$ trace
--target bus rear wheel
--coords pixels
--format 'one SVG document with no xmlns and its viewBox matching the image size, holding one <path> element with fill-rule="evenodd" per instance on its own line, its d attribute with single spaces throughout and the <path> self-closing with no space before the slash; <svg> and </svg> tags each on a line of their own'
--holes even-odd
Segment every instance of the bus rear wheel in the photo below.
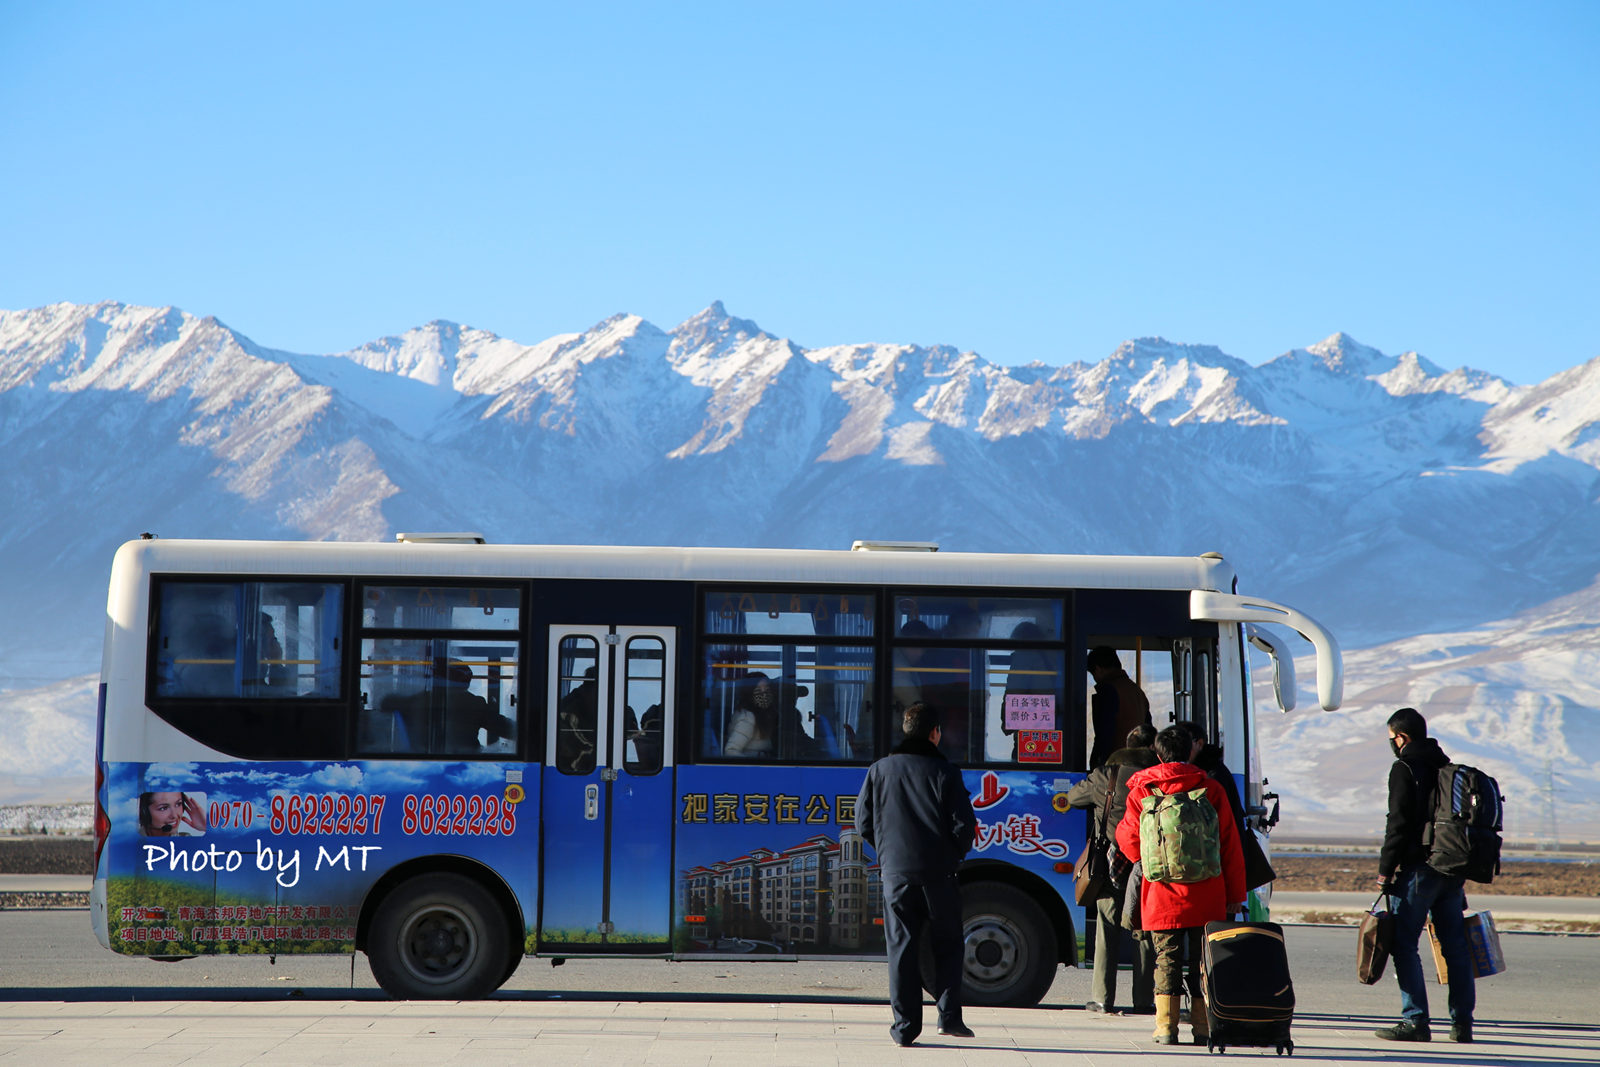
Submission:
<svg viewBox="0 0 1600 1067">
<path fill-rule="evenodd" d="M 1058 958 L 1056 933 L 1043 908 L 1027 893 L 1011 885 L 997 882 L 976 882 L 963 887 L 963 1002 L 975 1006 L 1032 1007 L 1041 1001 L 1054 981 Z"/>
<path fill-rule="evenodd" d="M 374 978 L 389 995 L 401 999 L 476 999 L 493 992 L 508 974 L 511 945 L 507 919 L 490 894 L 477 882 L 457 874 L 435 872 L 402 882 L 382 900 L 373 918 L 366 949 Z"/>
</svg>

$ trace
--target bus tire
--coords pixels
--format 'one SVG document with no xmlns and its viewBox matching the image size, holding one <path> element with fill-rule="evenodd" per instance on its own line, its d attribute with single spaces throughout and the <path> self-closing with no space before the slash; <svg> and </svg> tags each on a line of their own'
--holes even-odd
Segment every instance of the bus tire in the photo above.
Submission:
<svg viewBox="0 0 1600 1067">
<path fill-rule="evenodd" d="M 523 946 L 517 945 L 511 948 L 507 955 L 507 962 L 497 987 L 502 986 L 514 976 L 524 958 L 525 954 Z"/>
<path fill-rule="evenodd" d="M 509 973 L 510 933 L 506 917 L 487 890 L 467 876 L 442 872 L 423 875 L 403 882 L 385 896 L 375 911 L 366 947 L 372 974 L 383 990 L 396 999 L 476 999 L 492 993 Z"/>
<path fill-rule="evenodd" d="M 1043 908 L 1026 892 L 1006 883 L 985 881 L 963 885 L 963 1004 L 975 1006 L 1033 1007 L 1041 1001 L 1053 983 L 1058 963 L 1056 932 Z M 924 955 L 924 976 L 931 977 L 931 950 Z"/>
</svg>

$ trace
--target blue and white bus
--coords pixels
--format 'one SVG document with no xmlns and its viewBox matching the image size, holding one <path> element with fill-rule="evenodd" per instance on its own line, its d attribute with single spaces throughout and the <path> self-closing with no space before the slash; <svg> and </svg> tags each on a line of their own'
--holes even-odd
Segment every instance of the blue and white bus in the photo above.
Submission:
<svg viewBox="0 0 1600 1067">
<path fill-rule="evenodd" d="M 878 869 L 854 827 L 854 800 L 868 764 L 898 742 L 899 711 L 914 699 L 940 707 L 947 753 L 963 769 L 980 823 L 976 846 L 962 870 L 967 998 L 975 1004 L 1034 1005 L 1077 954 L 1085 918 L 1069 888 L 1087 820 L 1064 803 L 1094 744 L 1086 650 L 1109 645 L 1150 699 L 1156 725 L 1192 719 L 1224 746 L 1255 825 L 1268 819 L 1247 662 L 1251 643 L 1274 656 L 1279 703 L 1293 705 L 1293 660 L 1263 623 L 1285 624 L 1316 646 L 1320 703 L 1336 708 L 1341 692 L 1339 646 L 1320 625 L 1294 609 L 1237 593 L 1234 572 L 1220 556 L 1153 558 L 948 553 L 923 544 L 858 542 L 851 551 L 488 545 L 475 535 L 399 535 L 393 544 L 137 539 L 117 551 L 110 581 L 97 736 L 95 934 L 109 950 L 167 960 L 212 954 L 367 953 L 376 981 L 394 997 L 470 999 L 498 989 L 525 956 L 796 960 L 882 956 Z"/>
</svg>

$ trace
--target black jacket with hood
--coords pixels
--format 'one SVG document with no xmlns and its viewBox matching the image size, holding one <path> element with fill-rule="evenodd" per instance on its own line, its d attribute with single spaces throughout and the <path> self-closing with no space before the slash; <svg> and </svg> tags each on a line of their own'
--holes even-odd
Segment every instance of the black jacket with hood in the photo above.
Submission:
<svg viewBox="0 0 1600 1067">
<path fill-rule="evenodd" d="M 1103 835 L 1110 840 L 1115 840 L 1116 827 L 1125 813 L 1129 791 L 1128 781 L 1138 771 L 1155 765 L 1161 761 L 1152 748 L 1128 747 L 1113 751 L 1102 766 L 1096 768 L 1084 779 L 1071 787 L 1067 794 L 1069 809 L 1091 808 L 1090 825 L 1092 829 L 1095 818 L 1100 819 Z M 1110 807 L 1105 807 L 1108 789 L 1113 793 Z"/>
<path fill-rule="evenodd" d="M 1380 854 L 1379 871 L 1384 878 L 1391 878 L 1399 871 L 1425 861 L 1427 857 L 1422 841 L 1425 826 L 1432 818 L 1439 769 L 1451 762 L 1434 738 L 1428 737 L 1412 741 L 1404 747 L 1391 767 L 1388 782 L 1388 811 L 1384 840 Z"/>
<path fill-rule="evenodd" d="M 1221 784 L 1228 797 L 1236 828 L 1242 836 L 1245 830 L 1244 813 L 1243 806 L 1233 774 L 1224 763 L 1222 749 L 1214 744 L 1206 743 L 1199 752 L 1190 762 L 1206 770 L 1208 775 Z"/>
<path fill-rule="evenodd" d="M 866 843 L 874 847 L 882 873 L 915 883 L 953 874 L 975 842 L 976 818 L 959 769 L 949 762 L 934 744 L 922 739 L 906 738 L 891 754 L 872 764 L 856 800 L 856 824 Z"/>
</svg>

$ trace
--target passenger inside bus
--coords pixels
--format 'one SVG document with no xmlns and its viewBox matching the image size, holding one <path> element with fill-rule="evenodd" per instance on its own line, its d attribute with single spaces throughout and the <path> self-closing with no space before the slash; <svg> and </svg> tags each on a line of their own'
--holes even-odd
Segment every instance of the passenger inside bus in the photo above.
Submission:
<svg viewBox="0 0 1600 1067">
<path fill-rule="evenodd" d="M 479 752 L 503 738 L 514 739 L 516 726 L 514 720 L 495 711 L 486 699 L 469 691 L 474 676 L 471 667 L 463 662 L 453 659 L 448 666 L 443 686 L 446 750 L 454 755 Z M 480 732 L 486 739 L 480 741 Z"/>
<path fill-rule="evenodd" d="M 731 722 L 727 739 L 723 746 L 723 755 L 735 757 L 775 756 L 779 722 L 778 693 L 770 678 L 765 673 L 755 672 L 747 676 L 741 687 L 739 707 Z"/>
<path fill-rule="evenodd" d="M 653 774 L 661 769 L 664 748 L 662 707 L 659 703 L 651 705 L 637 721 L 632 706 L 625 707 L 626 734 L 630 747 L 625 753 L 625 768 L 631 774 Z"/>
<path fill-rule="evenodd" d="M 252 695 L 292 694 L 293 682 L 288 664 L 284 663 L 284 651 L 271 615 L 262 610 L 258 615 L 255 644 L 257 649 L 255 676 L 247 680 L 246 691 Z"/>
<path fill-rule="evenodd" d="M 809 696 L 811 691 L 808 686 L 799 684 L 792 676 L 785 676 L 778 684 L 780 710 L 778 719 L 779 755 L 800 760 L 833 759 L 840 755 L 832 722 L 814 709 L 809 713 L 799 708 L 799 701 Z"/>
<path fill-rule="evenodd" d="M 556 768 L 567 774 L 588 774 L 596 765 L 596 743 L 598 719 L 598 688 L 596 667 L 590 665 L 585 671 L 582 682 L 559 700 L 557 712 L 556 751 Z"/>
<path fill-rule="evenodd" d="M 478 754 L 501 739 L 514 739 L 516 727 L 513 719 L 497 713 L 486 699 L 470 691 L 473 675 L 471 667 L 460 660 L 451 660 L 442 672 L 432 671 L 421 689 L 386 694 L 379 703 L 379 711 L 387 720 L 388 729 L 375 738 L 369 738 L 364 745 L 400 752 L 466 755 Z"/>
<path fill-rule="evenodd" d="M 942 738 L 940 747 L 958 762 L 982 761 L 986 694 L 980 689 L 974 693 L 971 671 L 974 656 L 981 658 L 983 653 L 973 648 L 943 650 L 939 655 L 939 666 L 943 667 L 943 687 L 935 696 L 943 702 Z M 970 644 L 978 641 L 984 624 L 978 613 L 969 607 L 957 606 L 938 635 L 945 640 L 959 640 Z"/>
<path fill-rule="evenodd" d="M 943 725 L 940 749 L 953 761 L 966 762 L 974 758 L 970 750 L 972 736 L 982 737 L 982 711 L 973 712 L 970 674 L 971 651 L 967 649 L 902 646 L 896 650 L 893 681 L 897 713 L 915 703 L 922 702 L 937 709 Z M 919 619 L 908 622 L 901 629 L 902 638 L 961 636 L 971 639 L 970 631 L 976 624 L 976 616 L 959 621 L 953 617 L 949 626 L 936 632 Z M 975 716 L 979 725 L 975 732 L 970 725 Z"/>
</svg>

